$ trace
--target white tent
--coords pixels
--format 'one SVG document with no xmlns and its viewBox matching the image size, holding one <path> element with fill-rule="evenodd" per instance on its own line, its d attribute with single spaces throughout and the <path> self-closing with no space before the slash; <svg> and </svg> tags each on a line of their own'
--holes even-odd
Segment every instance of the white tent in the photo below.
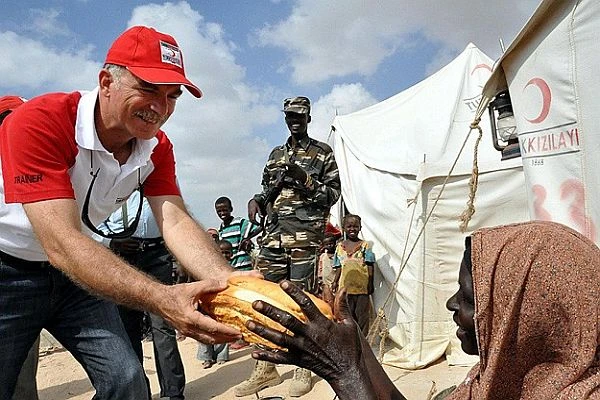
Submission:
<svg viewBox="0 0 600 400">
<path fill-rule="evenodd" d="M 479 182 L 474 214 L 465 233 L 461 232 L 459 217 L 466 207 L 477 131 L 468 132 L 481 98 L 481 91 L 491 72 L 492 61 L 471 43 L 455 60 L 422 82 L 382 102 L 351 114 L 335 117 L 330 139 L 340 171 L 343 201 L 349 212 L 362 216 L 364 238 L 373 242 L 377 263 L 375 303 L 376 310 L 385 303 L 392 349 L 385 354 L 384 363 L 405 368 L 420 368 L 446 354 L 451 363 L 473 362 L 460 351 L 451 314 L 445 309 L 445 302 L 457 289 L 457 277 L 464 244 L 464 236 L 476 228 L 528 219 L 521 160 L 500 161 L 500 155 L 492 146 L 489 124 L 485 116 L 481 123 L 483 137 L 478 149 Z M 437 201 L 445 180 L 466 139 L 467 143 Z M 425 228 L 424 221 L 433 210 Z"/>
<path fill-rule="evenodd" d="M 511 96 L 523 163 L 531 219 L 552 220 L 574 228 L 599 244 L 600 204 L 600 174 L 596 171 L 600 146 L 599 78 L 600 56 L 596 47 L 600 38 L 600 2 L 593 0 L 544 0 L 501 58 L 484 90 L 484 97 L 477 114 L 483 114 L 488 103 L 500 90 L 508 88 Z"/>
</svg>

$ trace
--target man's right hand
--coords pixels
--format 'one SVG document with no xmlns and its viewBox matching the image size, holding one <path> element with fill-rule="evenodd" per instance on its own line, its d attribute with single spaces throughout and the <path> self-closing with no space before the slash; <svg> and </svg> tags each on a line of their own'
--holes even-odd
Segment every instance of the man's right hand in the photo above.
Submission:
<svg viewBox="0 0 600 400">
<path fill-rule="evenodd" d="M 256 200 L 252 199 L 248 202 L 248 219 L 253 223 L 258 226 L 260 223 L 256 218 L 257 215 L 263 217 L 260 210 L 260 206 L 258 202 Z"/>
<path fill-rule="evenodd" d="M 209 344 L 231 342 L 243 338 L 239 330 L 218 322 L 202 313 L 198 309 L 198 298 L 201 293 L 208 293 L 222 290 L 227 286 L 224 281 L 210 279 L 196 282 L 179 284 L 170 286 L 164 286 L 165 292 L 162 297 L 163 301 L 159 305 L 159 314 L 169 322 L 172 327 L 185 336 L 193 338 L 203 343 Z"/>
</svg>

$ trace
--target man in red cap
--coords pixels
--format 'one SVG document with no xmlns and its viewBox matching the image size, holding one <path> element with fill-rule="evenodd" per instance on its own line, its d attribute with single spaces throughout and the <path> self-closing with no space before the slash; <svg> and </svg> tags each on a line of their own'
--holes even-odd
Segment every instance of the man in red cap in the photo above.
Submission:
<svg viewBox="0 0 600 400">
<path fill-rule="evenodd" d="M 0 128 L 0 156 L 2 165 L 0 184 L 0 352 L 0 399 L 9 399 L 13 392 L 16 378 L 29 349 L 43 328 L 49 330 L 84 367 L 96 391 L 94 399 L 147 399 L 147 390 L 142 368 L 129 342 L 113 302 L 158 314 L 186 336 L 208 343 L 235 341 L 241 337 L 240 332 L 217 322 L 196 310 L 198 294 L 223 289 L 232 269 L 214 247 L 211 239 L 186 211 L 176 179 L 172 145 L 161 127 L 173 113 L 182 85 L 197 98 L 202 93 L 185 75 L 183 55 L 174 37 L 147 27 L 137 26 L 126 30 L 113 44 L 99 73 L 98 87 L 89 92 L 55 93 L 32 98 L 9 115 Z M 197 282 L 171 286 L 161 284 L 129 265 L 95 240 L 98 235 L 110 238 L 123 238 L 135 232 L 140 213 L 134 209 L 137 219 L 123 231 L 105 234 L 96 227 L 122 204 L 136 189 L 147 198 L 166 244 L 177 259 Z"/>
</svg>

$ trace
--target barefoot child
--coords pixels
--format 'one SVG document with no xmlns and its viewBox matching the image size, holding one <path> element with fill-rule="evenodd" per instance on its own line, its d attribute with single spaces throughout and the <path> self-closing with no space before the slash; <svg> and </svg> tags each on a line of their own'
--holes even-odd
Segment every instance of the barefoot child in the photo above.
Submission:
<svg viewBox="0 0 600 400">
<path fill-rule="evenodd" d="M 339 242 L 336 248 L 333 264 L 336 273 L 333 285 L 334 292 L 339 288 L 347 288 L 349 310 L 365 336 L 368 332 L 372 309 L 370 296 L 373 292 L 373 276 L 375 257 L 368 242 L 361 240 L 358 236 L 361 229 L 361 218 L 357 215 L 349 214 L 344 217 L 342 224 L 345 239 Z"/>
<path fill-rule="evenodd" d="M 318 278 L 320 289 L 320 293 L 321 298 L 333 307 L 333 302 L 335 294 L 332 289 L 332 286 L 337 272 L 333 268 L 333 261 L 337 240 L 333 233 L 326 233 L 321 247 L 322 251 L 321 255 L 319 256 L 318 267 Z"/>
<path fill-rule="evenodd" d="M 254 233 L 260 230 L 260 226 L 252 224 L 249 220 L 241 217 L 235 217 L 232 215 L 233 209 L 232 202 L 228 197 L 222 196 L 215 201 L 215 211 L 222 222 L 218 231 L 218 238 L 229 241 L 232 245 L 232 257 L 229 263 L 237 270 L 252 270 L 252 260 L 249 253 L 252 247 L 252 243 L 250 240 Z"/>
</svg>

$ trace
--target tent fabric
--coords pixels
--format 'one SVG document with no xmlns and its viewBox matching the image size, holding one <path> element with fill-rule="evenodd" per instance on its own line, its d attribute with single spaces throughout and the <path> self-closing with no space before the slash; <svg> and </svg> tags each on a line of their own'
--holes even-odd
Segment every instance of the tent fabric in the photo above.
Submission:
<svg viewBox="0 0 600 400">
<path fill-rule="evenodd" d="M 508 86 L 502 65 L 507 58 L 511 55 L 514 49 L 519 47 L 529 40 L 531 35 L 535 33 L 539 26 L 547 20 L 551 10 L 563 9 L 568 9 L 570 5 L 578 3 L 571 0 L 544 0 L 538 6 L 525 25 L 510 44 L 499 60 L 495 64 L 492 74 L 486 83 L 483 89 L 482 98 L 476 113 L 476 117 L 481 117 L 486 110 L 488 105 L 499 91 L 507 89 Z"/>
<path fill-rule="evenodd" d="M 336 117 L 333 122 L 334 133 L 330 138 L 340 172 L 343 201 L 349 212 L 362 216 L 362 237 L 372 242 L 377 261 L 376 288 L 373 298 L 376 310 L 385 305 L 391 349 L 384 356 L 384 363 L 408 369 L 422 368 L 446 353 L 450 363 L 469 364 L 475 360 L 462 352 L 455 336 L 456 327 L 445 307 L 446 300 L 457 290 L 457 278 L 465 236 L 477 227 L 528 220 L 522 170 L 519 159 L 500 163 L 500 153 L 493 149 L 489 127 L 482 123 L 483 138 L 479 148 L 479 187 L 475 203 L 476 211 L 465 233 L 459 231 L 459 217 L 465 208 L 469 192 L 475 135 L 468 136 L 469 126 L 474 117 L 482 88 L 490 74 L 491 60 L 471 43 L 455 60 L 422 82 L 380 103 L 351 114 Z M 443 183 L 466 137 L 467 145 L 445 187 Z M 334 222 L 341 220 L 341 206 L 332 208 Z"/>
<path fill-rule="evenodd" d="M 481 90 L 491 73 L 493 61 L 473 44 L 469 44 L 457 58 L 425 80 L 386 100 L 351 114 L 336 117 L 333 124 L 334 135 L 343 137 L 347 147 L 368 167 L 393 173 L 414 175 L 423 180 L 431 176 L 445 176 L 469 130 L 469 126 L 481 98 Z M 480 172 L 519 167 L 520 161 L 502 161 L 492 146 L 488 119 L 484 114 L 481 124 L 485 131 L 480 151 L 484 153 L 479 166 Z M 455 174 L 469 174 L 472 166 L 472 158 L 462 157 L 455 170 Z M 346 132 L 364 132 L 360 135 L 351 135 Z M 398 117 L 397 110 L 402 110 L 402 118 Z"/>
<path fill-rule="evenodd" d="M 598 110 L 598 96 L 600 85 L 597 74 L 600 57 L 596 49 L 600 30 L 600 3 L 592 0 L 569 1 L 561 0 L 544 0 L 499 61 L 492 76 L 483 89 L 483 98 L 476 115 L 482 115 L 487 105 L 500 90 L 508 88 L 511 97 L 523 163 L 529 208 L 532 219 L 555 221 L 570 226 L 600 245 L 598 227 L 600 220 L 600 175 L 596 172 L 598 150 L 600 146 L 600 114 Z"/>
</svg>

